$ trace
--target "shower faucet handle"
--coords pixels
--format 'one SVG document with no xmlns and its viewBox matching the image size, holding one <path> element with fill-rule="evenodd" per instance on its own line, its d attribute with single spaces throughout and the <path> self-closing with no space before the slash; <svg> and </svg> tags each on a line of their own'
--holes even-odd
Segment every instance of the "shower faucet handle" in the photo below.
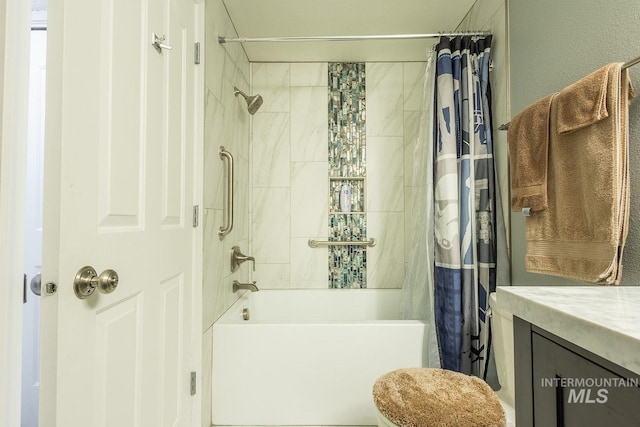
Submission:
<svg viewBox="0 0 640 427">
<path fill-rule="evenodd" d="M 238 246 L 234 246 L 232 249 L 231 258 L 231 271 L 234 272 L 238 270 L 240 266 L 240 264 L 246 261 L 251 261 L 253 265 L 253 271 L 255 271 L 255 257 L 247 256 L 243 254 Z"/>
</svg>

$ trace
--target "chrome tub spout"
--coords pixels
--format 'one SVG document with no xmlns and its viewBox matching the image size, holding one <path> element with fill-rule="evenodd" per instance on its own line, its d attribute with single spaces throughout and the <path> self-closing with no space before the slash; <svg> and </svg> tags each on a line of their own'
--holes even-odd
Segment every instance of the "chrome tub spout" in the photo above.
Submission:
<svg viewBox="0 0 640 427">
<path fill-rule="evenodd" d="M 239 290 L 250 290 L 251 292 L 255 292 L 259 291 L 258 287 L 256 285 L 256 280 L 251 283 L 241 283 L 237 280 L 233 280 L 233 291 L 234 293 L 238 291 Z"/>
</svg>

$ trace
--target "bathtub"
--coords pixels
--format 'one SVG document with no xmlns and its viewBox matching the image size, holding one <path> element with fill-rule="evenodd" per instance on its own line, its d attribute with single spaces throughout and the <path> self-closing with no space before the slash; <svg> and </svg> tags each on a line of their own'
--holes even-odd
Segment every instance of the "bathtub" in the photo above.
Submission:
<svg viewBox="0 0 640 427">
<path fill-rule="evenodd" d="M 255 293 L 247 292 L 213 325 L 212 408 L 213 425 L 267 425 L 274 426 L 297 425 L 376 425 L 375 406 L 372 399 L 372 386 L 379 376 L 396 368 L 424 366 L 426 327 L 425 322 L 400 320 L 402 292 L 396 289 L 328 289 L 324 290 L 262 290 Z M 242 320 L 245 308 L 249 311 L 250 320 Z"/>
</svg>

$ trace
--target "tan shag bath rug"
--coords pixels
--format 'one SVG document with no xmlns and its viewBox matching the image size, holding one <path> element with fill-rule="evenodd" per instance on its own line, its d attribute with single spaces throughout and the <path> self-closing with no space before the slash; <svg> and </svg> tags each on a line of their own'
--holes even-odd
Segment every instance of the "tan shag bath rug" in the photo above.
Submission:
<svg viewBox="0 0 640 427">
<path fill-rule="evenodd" d="M 423 368 L 409 368 L 392 371 L 378 378 L 373 388 L 373 397 L 379 411 L 388 419 L 399 426 L 407 427 L 506 427 L 506 416 L 498 397 L 488 384 L 479 378 L 443 369 Z"/>
</svg>

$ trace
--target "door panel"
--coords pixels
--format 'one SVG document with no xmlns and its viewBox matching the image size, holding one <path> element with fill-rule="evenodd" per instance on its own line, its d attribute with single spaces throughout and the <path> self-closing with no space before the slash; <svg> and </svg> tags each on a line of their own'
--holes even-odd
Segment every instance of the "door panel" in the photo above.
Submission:
<svg viewBox="0 0 640 427">
<path fill-rule="evenodd" d="M 53 106 L 60 107 L 60 134 L 52 134 L 61 166 L 45 172 L 48 180 L 58 180 L 60 189 L 59 206 L 53 206 L 60 218 L 56 235 L 60 242 L 45 259 L 58 261 L 48 269 L 58 273 L 58 292 L 50 298 L 56 302 L 43 309 L 43 321 L 57 326 L 57 348 L 49 348 L 44 357 L 56 360 L 43 369 L 43 399 L 55 399 L 55 422 L 42 424 L 60 427 L 183 426 L 191 426 L 190 370 L 191 321 L 193 282 L 193 230 L 186 216 L 193 204 L 193 174 L 186 171 L 193 165 L 194 125 L 194 65 L 188 53 L 194 42 L 194 5 L 190 0 L 107 1 L 64 0 L 50 4 L 52 17 L 63 16 L 64 30 L 51 32 L 59 37 L 53 45 L 61 48 L 52 55 L 62 55 L 54 75 L 59 77 L 61 90 L 53 91 Z M 86 299 L 77 299 L 72 284 L 79 267 L 91 264 L 99 274 L 106 269 L 113 269 L 120 275 L 117 289 L 106 295 L 96 291 Z M 164 36 L 173 49 L 157 51 L 152 45 L 151 32 Z"/>
<path fill-rule="evenodd" d="M 162 222 L 163 226 L 184 226 L 184 213 L 183 207 L 185 185 L 185 152 L 189 109 L 190 105 L 184 96 L 187 92 L 187 85 L 190 81 L 186 73 L 188 69 L 190 60 L 188 44 L 189 36 L 187 28 L 188 23 L 184 22 L 180 12 L 173 1 L 169 1 L 168 30 L 167 38 L 171 40 L 172 48 L 170 55 L 166 55 L 165 60 L 167 83 L 165 87 L 165 118 L 163 164 L 163 215 Z"/>
<path fill-rule="evenodd" d="M 141 295 L 137 295 L 96 313 L 96 340 L 95 361 L 96 381 L 95 389 L 96 409 L 96 426 L 136 425 L 129 422 L 132 420 L 140 420 L 142 416 L 139 395 L 142 383 L 141 373 L 143 364 L 142 357 L 142 317 L 143 299 Z M 117 411 L 112 410 L 117 407 Z"/>
<path fill-rule="evenodd" d="M 147 2 L 117 2 L 111 0 L 103 2 L 100 14 L 100 34 L 99 101 L 99 131 L 100 147 L 98 169 L 99 184 L 98 191 L 99 220 L 101 229 L 106 230 L 138 229 L 142 227 L 145 166 L 144 158 L 147 136 L 146 94 L 148 37 L 146 33 L 148 15 Z"/>
<path fill-rule="evenodd" d="M 161 284 L 161 302 L 163 322 L 161 328 L 161 353 L 163 370 L 160 386 L 161 395 L 160 400 L 163 413 L 163 425 L 170 426 L 176 425 L 184 408 L 180 397 L 185 391 L 181 389 L 184 383 L 182 379 L 183 373 L 181 369 L 184 358 L 188 356 L 183 352 L 180 343 L 184 342 L 184 326 L 185 319 L 183 311 L 184 286 L 183 275 L 178 275 Z"/>
</svg>

